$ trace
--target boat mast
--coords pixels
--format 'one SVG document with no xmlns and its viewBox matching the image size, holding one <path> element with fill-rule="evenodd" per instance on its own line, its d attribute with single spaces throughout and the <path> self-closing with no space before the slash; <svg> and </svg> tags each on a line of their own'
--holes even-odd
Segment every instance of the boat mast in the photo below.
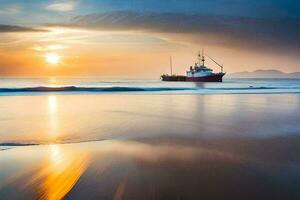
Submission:
<svg viewBox="0 0 300 200">
<path fill-rule="evenodd" d="M 205 59 L 204 54 L 204 49 L 202 49 L 202 58 L 201 62 L 202 60 L 202 65 L 204 66 Z"/>
<path fill-rule="evenodd" d="M 200 68 L 201 65 L 201 52 L 199 50 L 198 55 L 198 64 Z"/>
</svg>

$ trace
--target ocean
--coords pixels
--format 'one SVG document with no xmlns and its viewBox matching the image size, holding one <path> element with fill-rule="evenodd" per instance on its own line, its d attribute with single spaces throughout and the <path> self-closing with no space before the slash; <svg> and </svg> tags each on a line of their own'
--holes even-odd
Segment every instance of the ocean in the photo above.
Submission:
<svg viewBox="0 0 300 200">
<path fill-rule="evenodd" d="M 117 80 L 111 81 L 94 78 L 0 78 L 0 199 L 161 199 L 300 199 L 300 193 L 298 187 L 300 183 L 300 79 L 226 79 L 221 83 L 164 82 L 157 80 Z"/>
<path fill-rule="evenodd" d="M 300 93 L 300 79 L 227 79 L 222 83 L 205 83 L 183 82 L 163 82 L 159 80 L 117 80 L 111 81 L 88 77 L 86 78 L 65 78 L 52 77 L 48 78 L 0 78 L 0 95 L 4 96 L 11 95 L 28 95 L 40 93 L 47 93 L 51 92 L 60 93 L 77 93 L 81 94 L 102 93 L 125 93 L 154 94 L 256 94 L 263 93 L 261 94 L 292 93 Z"/>
</svg>

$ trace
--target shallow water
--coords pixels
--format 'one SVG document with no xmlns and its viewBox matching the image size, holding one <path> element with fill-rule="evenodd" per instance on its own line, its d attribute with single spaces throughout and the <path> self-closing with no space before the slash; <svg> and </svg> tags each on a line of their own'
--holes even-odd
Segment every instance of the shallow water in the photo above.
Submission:
<svg viewBox="0 0 300 200">
<path fill-rule="evenodd" d="M 144 93 L 130 92 L 97 93 L 84 91 L 75 94 L 56 92 L 2 94 L 0 98 L 0 167 L 0 199 L 105 199 L 277 199 L 299 199 L 300 168 L 300 94 L 223 94 L 203 95 L 192 93 L 184 93 L 176 91 L 159 93 L 153 91 Z M 21 146 L 27 144 L 41 144 L 37 145 Z"/>
<path fill-rule="evenodd" d="M 99 95 L 68 95 L 48 94 L 46 95 L 20 96 L 1 96 L 0 101 L 0 142 L 25 143 L 60 143 L 110 139 L 126 139 L 149 138 L 158 136 L 171 137 L 185 137 L 201 139 L 248 138 L 257 138 L 287 136 L 292 136 L 300 134 L 300 94 L 281 94 L 215 95 L 111 95 L 107 94 Z"/>
</svg>

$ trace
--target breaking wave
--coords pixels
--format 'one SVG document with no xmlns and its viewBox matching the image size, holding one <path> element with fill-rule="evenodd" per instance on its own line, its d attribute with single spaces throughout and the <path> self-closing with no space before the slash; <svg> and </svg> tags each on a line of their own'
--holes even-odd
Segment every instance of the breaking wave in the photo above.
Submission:
<svg viewBox="0 0 300 200">
<path fill-rule="evenodd" d="M 276 91 L 276 93 L 300 93 L 300 87 L 295 86 L 279 87 L 264 86 L 260 87 L 248 86 L 250 87 L 116 87 L 118 86 L 110 87 L 81 87 L 75 86 L 53 87 L 45 87 L 41 86 L 39 87 L 35 87 L 13 88 L 0 88 L 0 94 L 17 93 L 49 93 L 53 92 L 60 93 L 103 93 L 126 92 L 124 93 L 131 92 L 165 92 L 180 91 L 184 92 L 185 91 L 189 91 L 193 93 L 209 93 L 207 94 L 216 93 L 216 94 L 223 93 L 256 93 L 255 90 L 259 93 L 266 91 L 266 93 L 272 93 L 272 91 Z"/>
<path fill-rule="evenodd" d="M 167 91 L 186 90 L 196 90 L 196 88 L 178 88 L 168 87 L 160 88 L 162 87 L 156 88 L 135 87 L 83 87 L 71 86 L 68 86 L 64 87 L 38 87 L 18 88 L 0 88 L 0 92 L 6 92 L 4 93 L 11 92 L 132 92 L 153 91 Z"/>
</svg>

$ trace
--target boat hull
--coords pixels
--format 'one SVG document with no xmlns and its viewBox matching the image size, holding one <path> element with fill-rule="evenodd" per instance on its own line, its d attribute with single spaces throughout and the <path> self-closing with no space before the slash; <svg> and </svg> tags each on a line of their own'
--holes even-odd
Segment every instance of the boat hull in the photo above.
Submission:
<svg viewBox="0 0 300 200">
<path fill-rule="evenodd" d="M 210 76 L 198 77 L 188 77 L 187 76 L 186 81 L 193 82 L 220 82 L 224 81 L 222 80 L 224 75 L 226 74 L 224 73 L 216 73 L 218 74 L 214 74 Z"/>
<path fill-rule="evenodd" d="M 180 81 L 187 81 L 187 77 L 185 76 L 170 75 L 162 75 L 161 77 L 162 81 L 167 81 L 171 82 Z"/>
<path fill-rule="evenodd" d="M 222 82 L 222 79 L 225 74 L 226 73 L 217 73 L 210 76 L 200 77 L 196 77 L 178 76 L 174 75 L 170 76 L 171 75 L 165 75 L 161 76 L 162 81 L 176 82 L 180 81 L 182 82 L 186 81 L 191 82 Z"/>
</svg>

